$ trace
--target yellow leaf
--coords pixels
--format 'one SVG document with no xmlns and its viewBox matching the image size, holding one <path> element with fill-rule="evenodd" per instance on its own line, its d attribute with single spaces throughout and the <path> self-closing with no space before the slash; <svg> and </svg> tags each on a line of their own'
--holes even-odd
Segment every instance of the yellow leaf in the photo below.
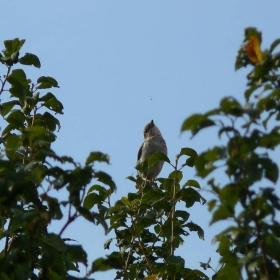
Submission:
<svg viewBox="0 0 280 280">
<path fill-rule="evenodd" d="M 155 274 L 148 276 L 143 279 L 144 280 L 156 280 L 159 274 Z"/>
<path fill-rule="evenodd" d="M 248 57 L 252 63 L 258 63 L 263 61 L 263 54 L 260 48 L 260 40 L 255 36 L 251 36 L 250 39 L 249 43 L 246 45 L 245 46 L 245 50 L 248 56 Z"/>
</svg>

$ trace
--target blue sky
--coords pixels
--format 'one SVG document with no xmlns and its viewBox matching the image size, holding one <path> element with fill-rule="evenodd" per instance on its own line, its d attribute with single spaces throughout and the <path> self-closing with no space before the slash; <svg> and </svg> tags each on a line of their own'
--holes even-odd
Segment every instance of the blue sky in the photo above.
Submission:
<svg viewBox="0 0 280 280">
<path fill-rule="evenodd" d="M 273 40 L 280 37 L 280 0 L 262 1 L 258 0 L 238 1 L 202 1 L 132 0 L 36 1 L 5 1 L 1 6 L 1 41 L 17 37 L 26 40 L 22 53 L 29 52 L 36 54 L 41 59 L 42 69 L 26 68 L 27 76 L 34 79 L 43 75 L 55 77 L 61 88 L 52 91 L 65 106 L 64 115 L 58 117 L 62 126 L 53 148 L 58 154 L 72 156 L 77 162 L 83 162 L 90 151 L 100 151 L 108 153 L 111 158 L 111 166 L 99 166 L 112 176 L 118 188 L 112 200 L 116 200 L 135 190 L 133 184 L 124 178 L 135 173 L 134 168 L 139 147 L 143 140 L 143 128 L 152 118 L 167 141 L 169 158 L 173 161 L 182 147 L 190 147 L 200 152 L 215 144 L 219 141 L 213 132 L 208 130 L 191 140 L 189 134 L 180 135 L 180 127 L 185 118 L 195 113 L 202 113 L 217 106 L 222 97 L 231 95 L 242 101 L 246 83 L 245 75 L 250 69 L 234 72 L 234 65 L 237 52 L 243 39 L 244 29 L 250 26 L 256 27 L 263 32 L 263 48 L 268 47 Z M 205 241 L 199 240 L 195 233 L 188 237 L 179 252 L 186 260 L 186 266 L 194 269 L 199 267 L 199 261 L 206 262 L 211 256 L 214 269 L 219 265 L 211 239 L 224 225 L 209 226 L 210 216 L 206 206 L 197 205 L 191 210 L 192 220 L 202 226 L 205 231 Z M 103 250 L 103 242 L 111 236 L 104 236 L 104 230 L 79 220 L 65 231 L 65 236 L 75 239 L 84 245 L 91 261 L 108 253 Z M 113 279 L 114 272 L 94 274 L 95 279 Z M 184 176 L 185 181 L 194 177 L 194 171 L 186 168 Z M 166 164 L 160 176 L 166 176 L 173 170 Z M 205 189 L 206 181 L 198 180 Z M 52 224 L 53 229 L 59 228 L 59 224 Z M 4 69 L 0 66 L 1 76 Z"/>
</svg>

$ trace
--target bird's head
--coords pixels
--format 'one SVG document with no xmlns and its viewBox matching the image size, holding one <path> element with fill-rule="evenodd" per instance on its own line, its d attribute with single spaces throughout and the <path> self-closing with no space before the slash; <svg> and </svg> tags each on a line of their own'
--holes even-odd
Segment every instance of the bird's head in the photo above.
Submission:
<svg viewBox="0 0 280 280">
<path fill-rule="evenodd" d="M 149 137 L 158 136 L 156 135 L 162 136 L 161 133 L 156 125 L 155 125 L 153 120 L 151 120 L 151 122 L 146 125 L 144 129 L 144 138 L 147 139 Z"/>
</svg>

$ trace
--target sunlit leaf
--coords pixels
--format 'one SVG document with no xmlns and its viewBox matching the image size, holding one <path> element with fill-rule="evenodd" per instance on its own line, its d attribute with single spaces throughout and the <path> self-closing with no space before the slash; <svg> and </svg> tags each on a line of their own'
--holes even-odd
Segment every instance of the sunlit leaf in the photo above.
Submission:
<svg viewBox="0 0 280 280">
<path fill-rule="evenodd" d="M 251 35 L 250 40 L 245 46 L 245 50 L 249 58 L 252 63 L 259 63 L 263 61 L 264 57 L 264 56 L 260 48 L 260 40 L 256 36 L 252 36 Z"/>
</svg>

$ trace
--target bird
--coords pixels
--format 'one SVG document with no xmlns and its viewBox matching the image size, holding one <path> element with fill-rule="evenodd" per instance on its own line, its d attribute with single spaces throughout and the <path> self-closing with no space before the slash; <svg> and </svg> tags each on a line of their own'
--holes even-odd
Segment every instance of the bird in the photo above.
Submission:
<svg viewBox="0 0 280 280">
<path fill-rule="evenodd" d="M 146 125 L 144 129 L 144 139 L 145 139 L 140 148 L 138 152 L 136 167 L 142 164 L 148 156 L 154 154 L 158 152 L 160 152 L 166 155 L 167 155 L 167 146 L 165 141 L 160 131 L 156 125 L 155 125 L 153 120 L 151 120 L 151 122 Z M 145 175 L 138 170 L 138 175 L 142 177 L 144 179 L 153 180 L 158 176 L 162 169 L 164 162 L 165 161 L 157 161 L 153 167 L 148 169 Z"/>
</svg>

